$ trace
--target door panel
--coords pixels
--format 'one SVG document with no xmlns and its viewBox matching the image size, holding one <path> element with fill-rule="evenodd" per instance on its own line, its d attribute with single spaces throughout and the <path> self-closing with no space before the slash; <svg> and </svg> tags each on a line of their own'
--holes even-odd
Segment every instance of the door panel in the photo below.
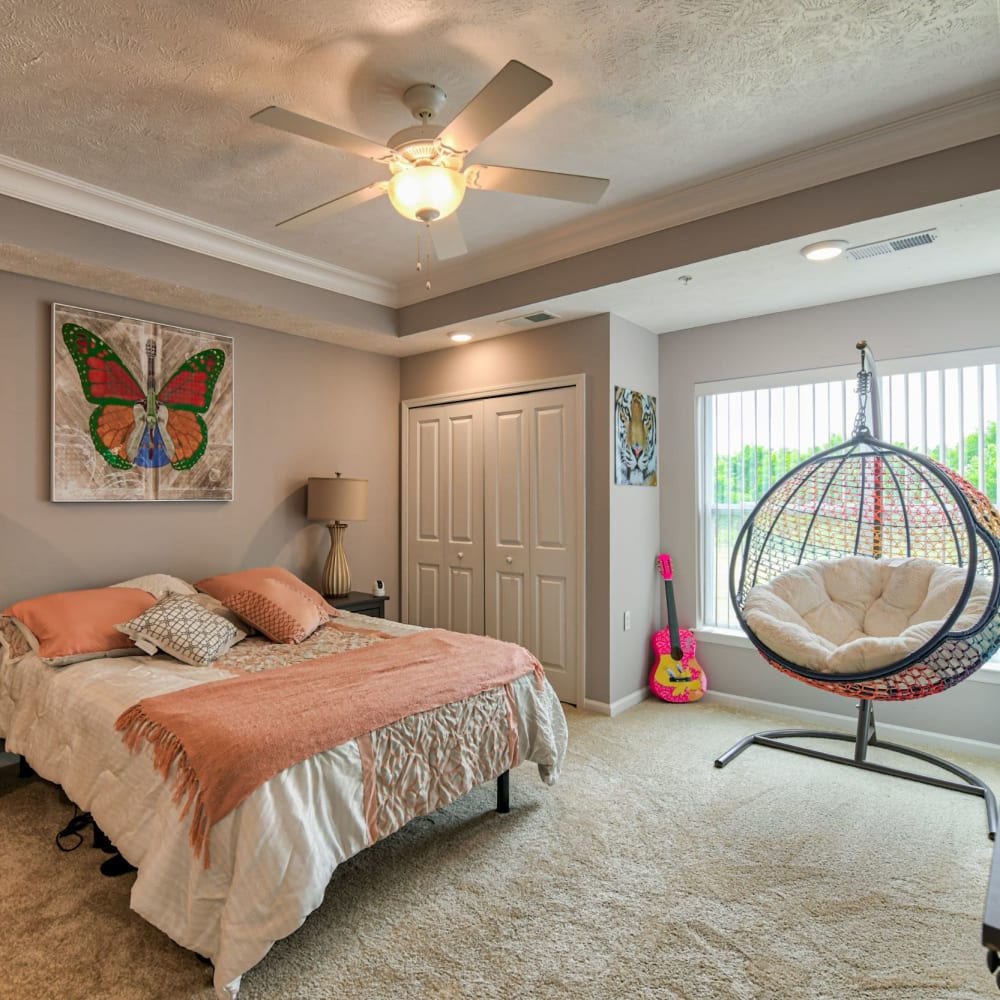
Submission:
<svg viewBox="0 0 1000 1000">
<path fill-rule="evenodd" d="M 481 482 L 482 476 L 479 414 L 460 413 L 448 416 L 446 426 L 450 447 L 446 456 L 450 464 L 442 483 L 442 488 L 449 501 L 448 540 L 449 544 L 470 546 L 481 533 L 482 514 L 481 507 Z"/>
<path fill-rule="evenodd" d="M 483 598 L 481 582 L 476 579 L 476 574 L 470 569 L 451 567 L 449 571 L 448 595 L 450 604 L 448 621 L 452 624 L 446 626 L 453 631 L 468 633 L 482 633 L 482 628 L 476 626 L 482 618 L 482 602 Z"/>
<path fill-rule="evenodd" d="M 497 606 L 495 610 L 496 631 L 488 633 L 502 640 L 523 645 L 528 645 L 525 629 L 524 611 L 525 607 L 524 591 L 525 581 L 522 574 L 499 573 L 497 580 L 496 595 Z"/>
<path fill-rule="evenodd" d="M 526 544 L 527 467 L 526 442 L 523 412 L 500 412 L 495 415 L 495 451 L 490 457 L 491 480 L 495 483 L 495 544 L 507 548 L 523 549 Z"/>
<path fill-rule="evenodd" d="M 577 704 L 577 609 L 571 597 L 576 593 L 576 532 L 581 474 L 575 467 L 576 426 L 574 389 L 544 390 L 484 400 L 485 503 L 486 509 L 486 633 L 505 639 L 517 633 L 524 637 L 516 640 L 537 655 L 561 700 Z"/>
<path fill-rule="evenodd" d="M 443 575 L 446 591 L 442 596 L 442 605 L 449 611 L 443 627 L 458 632 L 482 634 L 484 630 L 483 581 L 483 477 L 482 404 L 480 400 L 443 406 L 444 455 L 442 465 L 441 491 L 445 499 L 447 532 L 443 548 L 443 558 L 446 571 Z"/>
<path fill-rule="evenodd" d="M 419 625 L 481 634 L 483 630 L 482 457 L 482 403 L 475 401 L 412 409 L 409 419 L 407 485 L 408 496 L 407 541 L 408 621 Z"/>
<path fill-rule="evenodd" d="M 534 448 L 532 465 L 537 472 L 533 500 L 534 504 L 535 546 L 565 551 L 569 542 L 566 531 L 567 509 L 565 489 L 568 460 L 565 450 L 567 434 L 564 408 L 560 406 L 536 409 Z"/>
<path fill-rule="evenodd" d="M 410 592 L 411 610 L 410 619 L 415 623 L 422 624 L 427 623 L 429 627 L 434 627 L 429 623 L 436 623 L 439 618 L 438 608 L 440 567 L 436 564 L 432 565 L 417 562 L 414 577 L 415 583 Z M 416 616 L 412 612 L 412 608 L 416 608 Z"/>
<path fill-rule="evenodd" d="M 429 627 L 437 627 L 440 623 L 440 596 L 443 541 L 443 514 L 440 495 L 441 421 L 437 414 L 414 411 L 411 415 L 408 437 L 408 494 L 409 498 L 407 531 L 408 543 L 408 617 L 411 622 Z"/>
<path fill-rule="evenodd" d="M 527 646 L 531 650 L 534 642 L 527 601 L 530 567 L 528 504 L 530 499 L 527 413 L 523 394 L 484 400 L 484 464 L 486 479 L 484 495 L 485 513 L 486 632 L 490 635 Z"/>
<path fill-rule="evenodd" d="M 569 636 L 567 632 L 569 586 L 566 578 L 551 578 L 540 576 L 536 578 L 534 617 L 537 624 L 537 637 L 535 653 L 544 668 L 550 681 L 557 690 L 556 684 L 575 686 L 574 664 L 570 663 L 568 658 Z"/>
<path fill-rule="evenodd" d="M 532 612 L 536 631 L 536 653 L 545 668 L 547 676 L 562 700 L 578 705 L 577 632 L 579 610 L 576 604 L 578 562 L 576 549 L 578 501 L 582 488 L 582 470 L 576 466 L 576 436 L 575 393 L 569 389 L 557 389 L 535 394 L 530 449 L 533 513 L 531 557 L 531 590 L 534 600 Z"/>
</svg>

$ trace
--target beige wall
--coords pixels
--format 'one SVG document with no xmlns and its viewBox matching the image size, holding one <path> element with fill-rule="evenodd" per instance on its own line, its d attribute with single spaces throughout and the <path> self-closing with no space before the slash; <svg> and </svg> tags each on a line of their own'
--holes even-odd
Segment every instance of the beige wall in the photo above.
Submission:
<svg viewBox="0 0 1000 1000">
<path fill-rule="evenodd" d="M 606 465 L 610 495 L 610 611 L 611 703 L 613 707 L 627 706 L 646 693 L 652 660 L 651 636 L 658 628 L 665 627 L 666 619 L 660 612 L 662 588 L 661 578 L 655 568 L 655 556 L 659 551 L 659 487 L 614 485 L 614 442 L 613 438 Z M 617 316 L 611 316 L 610 382 L 607 394 L 607 414 L 614 414 L 614 387 L 621 386 L 657 396 L 658 337 L 648 331 Z M 624 630 L 624 613 L 630 611 L 631 629 Z M 658 457 L 662 463 L 663 452 Z"/>
<path fill-rule="evenodd" d="M 400 398 L 407 400 L 581 373 L 586 373 L 587 417 L 586 525 L 587 623 L 586 699 L 606 704 L 610 695 L 608 610 L 609 602 L 609 412 L 608 408 L 609 360 L 609 316 L 603 315 L 454 348 L 405 358 L 401 360 Z"/>
<path fill-rule="evenodd" d="M 682 621 L 693 621 L 696 613 L 695 383 L 752 375 L 836 365 L 857 365 L 856 340 L 868 339 L 877 360 L 991 346 L 1000 344 L 1000 274 L 987 277 L 671 333 L 660 337 L 661 448 L 671 468 L 671 479 L 684 487 L 660 490 L 661 544 L 674 556 L 678 610 Z M 768 666 L 753 650 L 700 640 L 698 660 L 707 670 L 712 690 L 848 715 L 853 713 L 853 702 L 788 678 Z M 880 705 L 877 713 L 884 722 L 995 743 L 1000 742 L 1000 686 L 975 677 L 940 695 L 912 702 Z"/>
<path fill-rule="evenodd" d="M 341 473 L 370 480 L 370 520 L 350 524 L 345 541 L 355 589 L 368 589 L 375 576 L 385 579 L 391 596 L 398 595 L 398 543 L 399 361 L 144 302 L 0 272 L 0 348 L 0 456 L 0 605 L 47 591 L 101 585 L 145 572 L 170 572 L 189 579 L 240 568 L 278 562 L 317 584 L 329 542 L 325 526 L 305 521 L 304 486 L 307 476 Z M 55 301 L 233 336 L 235 381 L 235 500 L 227 503 L 50 503 L 51 305 Z M 395 616 L 392 600 L 386 611 Z"/>
</svg>

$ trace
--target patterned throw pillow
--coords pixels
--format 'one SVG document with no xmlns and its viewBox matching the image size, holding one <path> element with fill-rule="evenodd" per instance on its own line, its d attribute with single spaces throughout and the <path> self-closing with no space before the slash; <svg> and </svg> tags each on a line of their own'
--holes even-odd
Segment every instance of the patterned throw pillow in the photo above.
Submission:
<svg viewBox="0 0 1000 1000">
<path fill-rule="evenodd" d="M 299 643 L 309 636 L 331 616 L 319 607 L 314 600 L 278 579 L 266 578 L 224 599 L 225 605 L 275 643 Z"/>
<path fill-rule="evenodd" d="M 266 579 L 278 580 L 301 595 L 308 598 L 328 615 L 336 616 L 340 613 L 325 601 L 322 595 L 289 571 L 280 566 L 269 566 L 233 572 L 203 579 L 194 583 L 197 589 L 213 596 L 224 603 L 228 603 L 229 598 L 241 591 L 256 588 L 259 583 Z"/>
<path fill-rule="evenodd" d="M 232 646 L 246 636 L 225 618 L 206 609 L 196 599 L 184 595 L 168 594 L 147 611 L 135 618 L 116 627 L 134 641 L 138 647 L 151 654 L 161 650 L 187 664 L 197 666 L 210 665 Z"/>
<path fill-rule="evenodd" d="M 0 617 L 0 662 L 14 662 L 31 650 L 31 646 L 23 631 L 15 619 L 8 617 Z"/>
</svg>

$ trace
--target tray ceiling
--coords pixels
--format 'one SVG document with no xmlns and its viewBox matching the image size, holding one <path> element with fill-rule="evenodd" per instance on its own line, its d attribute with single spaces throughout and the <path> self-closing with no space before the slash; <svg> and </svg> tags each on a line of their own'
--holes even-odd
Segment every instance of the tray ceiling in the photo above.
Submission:
<svg viewBox="0 0 1000 1000">
<path fill-rule="evenodd" d="M 274 103 L 379 141 L 413 122 L 399 98 L 415 82 L 435 82 L 449 94 L 442 120 L 450 120 L 508 59 L 518 59 L 552 78 L 555 85 L 483 143 L 469 160 L 610 177 L 610 188 L 596 208 L 497 192 L 470 191 L 459 213 L 470 254 L 432 266 L 438 288 L 449 289 L 622 239 L 648 225 L 642 207 L 686 189 L 875 130 L 892 138 L 890 125 L 997 95 L 1000 85 L 1000 19 L 996 0 L 892 0 L 848 4 L 840 0 L 678 0 L 613 4 L 584 0 L 498 0 L 494 2 L 283 2 L 159 0 L 155 3 L 23 1 L 4 5 L 0 50 L 0 154 L 11 159 L 380 283 L 406 301 L 423 294 L 414 274 L 418 226 L 399 217 L 384 197 L 300 232 L 276 232 L 276 221 L 384 177 L 379 165 L 250 123 L 250 114 Z M 860 158 L 848 171 L 867 169 Z"/>
</svg>

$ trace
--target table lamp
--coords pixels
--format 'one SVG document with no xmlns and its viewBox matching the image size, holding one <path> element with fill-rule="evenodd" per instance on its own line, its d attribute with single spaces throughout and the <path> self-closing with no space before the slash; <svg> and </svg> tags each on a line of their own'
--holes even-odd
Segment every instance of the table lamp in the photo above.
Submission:
<svg viewBox="0 0 1000 1000">
<path fill-rule="evenodd" d="M 347 526 L 346 521 L 356 520 L 367 521 L 368 481 L 362 479 L 342 478 L 339 472 L 335 478 L 309 478 L 307 485 L 307 519 L 312 520 L 326 520 L 331 535 L 331 547 L 323 570 L 322 589 L 324 596 L 340 597 L 348 595 L 351 590 L 351 577 L 342 540 Z"/>
</svg>

